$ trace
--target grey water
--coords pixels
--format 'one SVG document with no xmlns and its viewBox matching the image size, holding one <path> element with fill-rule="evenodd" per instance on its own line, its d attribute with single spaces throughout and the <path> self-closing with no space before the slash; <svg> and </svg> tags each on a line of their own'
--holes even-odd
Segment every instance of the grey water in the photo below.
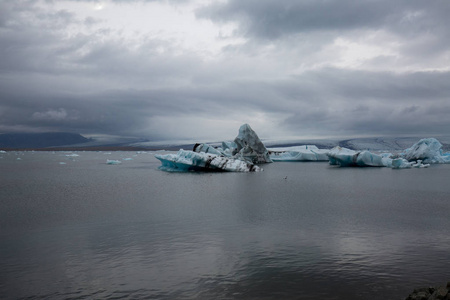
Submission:
<svg viewBox="0 0 450 300">
<path fill-rule="evenodd" d="M 393 170 L 388 168 L 338 168 L 325 163 L 276 163 L 263 165 L 264 171 L 259 173 L 170 173 L 158 170 L 159 162 L 152 153 L 116 152 L 77 152 L 75 158 L 64 152 L 0 152 L 0 299 L 375 299 L 404 299 L 415 287 L 442 284 L 450 280 L 450 165 L 434 165 L 426 169 Z M 106 159 L 122 160 L 120 165 L 106 165 Z"/>
</svg>

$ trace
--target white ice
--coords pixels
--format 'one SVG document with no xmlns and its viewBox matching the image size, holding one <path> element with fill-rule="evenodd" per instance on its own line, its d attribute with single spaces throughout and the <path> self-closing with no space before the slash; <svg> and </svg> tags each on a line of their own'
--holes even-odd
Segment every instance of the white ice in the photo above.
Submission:
<svg viewBox="0 0 450 300">
<path fill-rule="evenodd" d="M 167 171 L 218 171 L 241 172 L 253 172 L 262 171 L 262 169 L 248 162 L 232 158 L 225 157 L 209 153 L 199 153 L 192 151 L 188 151 L 180 149 L 177 154 L 155 155 L 155 157 L 161 161 L 162 165 L 160 169 Z"/>
<path fill-rule="evenodd" d="M 277 148 L 268 148 L 270 157 L 274 161 L 287 161 L 285 162 L 294 161 L 329 161 L 327 154 L 330 151 L 326 149 L 320 149 L 314 145 L 303 145 L 305 146 L 300 146 Z"/>
<path fill-rule="evenodd" d="M 106 163 L 109 165 L 116 165 L 121 164 L 121 161 L 117 160 L 113 160 L 107 159 Z"/>
</svg>

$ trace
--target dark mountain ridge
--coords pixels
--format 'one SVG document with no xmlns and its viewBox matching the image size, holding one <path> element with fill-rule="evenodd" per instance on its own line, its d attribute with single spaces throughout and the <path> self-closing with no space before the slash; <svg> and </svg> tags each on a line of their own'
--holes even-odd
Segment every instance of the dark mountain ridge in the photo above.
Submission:
<svg viewBox="0 0 450 300">
<path fill-rule="evenodd" d="M 0 148 L 5 149 L 11 149 L 28 148 L 33 149 L 61 146 L 67 146 L 77 144 L 87 143 L 92 140 L 77 133 L 57 132 L 48 132 L 46 133 L 10 133 L 0 134 Z"/>
</svg>

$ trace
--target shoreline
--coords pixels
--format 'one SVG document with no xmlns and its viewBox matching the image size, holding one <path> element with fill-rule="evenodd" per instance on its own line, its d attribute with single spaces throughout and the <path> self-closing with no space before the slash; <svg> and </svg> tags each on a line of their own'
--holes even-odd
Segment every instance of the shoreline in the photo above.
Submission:
<svg viewBox="0 0 450 300">
<path fill-rule="evenodd" d="M 413 292 L 406 297 L 405 300 L 450 300 L 450 281 L 444 286 L 445 285 L 433 287 L 432 286 L 428 287 L 422 287 L 414 289 Z"/>
</svg>

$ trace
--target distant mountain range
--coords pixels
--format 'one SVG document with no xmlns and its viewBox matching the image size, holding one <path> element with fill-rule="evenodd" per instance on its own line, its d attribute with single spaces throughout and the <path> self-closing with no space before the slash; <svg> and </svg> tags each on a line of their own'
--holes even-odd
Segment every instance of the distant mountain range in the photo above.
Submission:
<svg viewBox="0 0 450 300">
<path fill-rule="evenodd" d="M 81 144 L 86 143 L 91 141 L 91 139 L 86 138 L 81 135 L 76 133 L 56 132 L 50 133 L 12 133 L 0 134 L 0 149 L 35 149 L 51 147 L 63 146 L 67 146 L 77 144 Z"/>
</svg>

